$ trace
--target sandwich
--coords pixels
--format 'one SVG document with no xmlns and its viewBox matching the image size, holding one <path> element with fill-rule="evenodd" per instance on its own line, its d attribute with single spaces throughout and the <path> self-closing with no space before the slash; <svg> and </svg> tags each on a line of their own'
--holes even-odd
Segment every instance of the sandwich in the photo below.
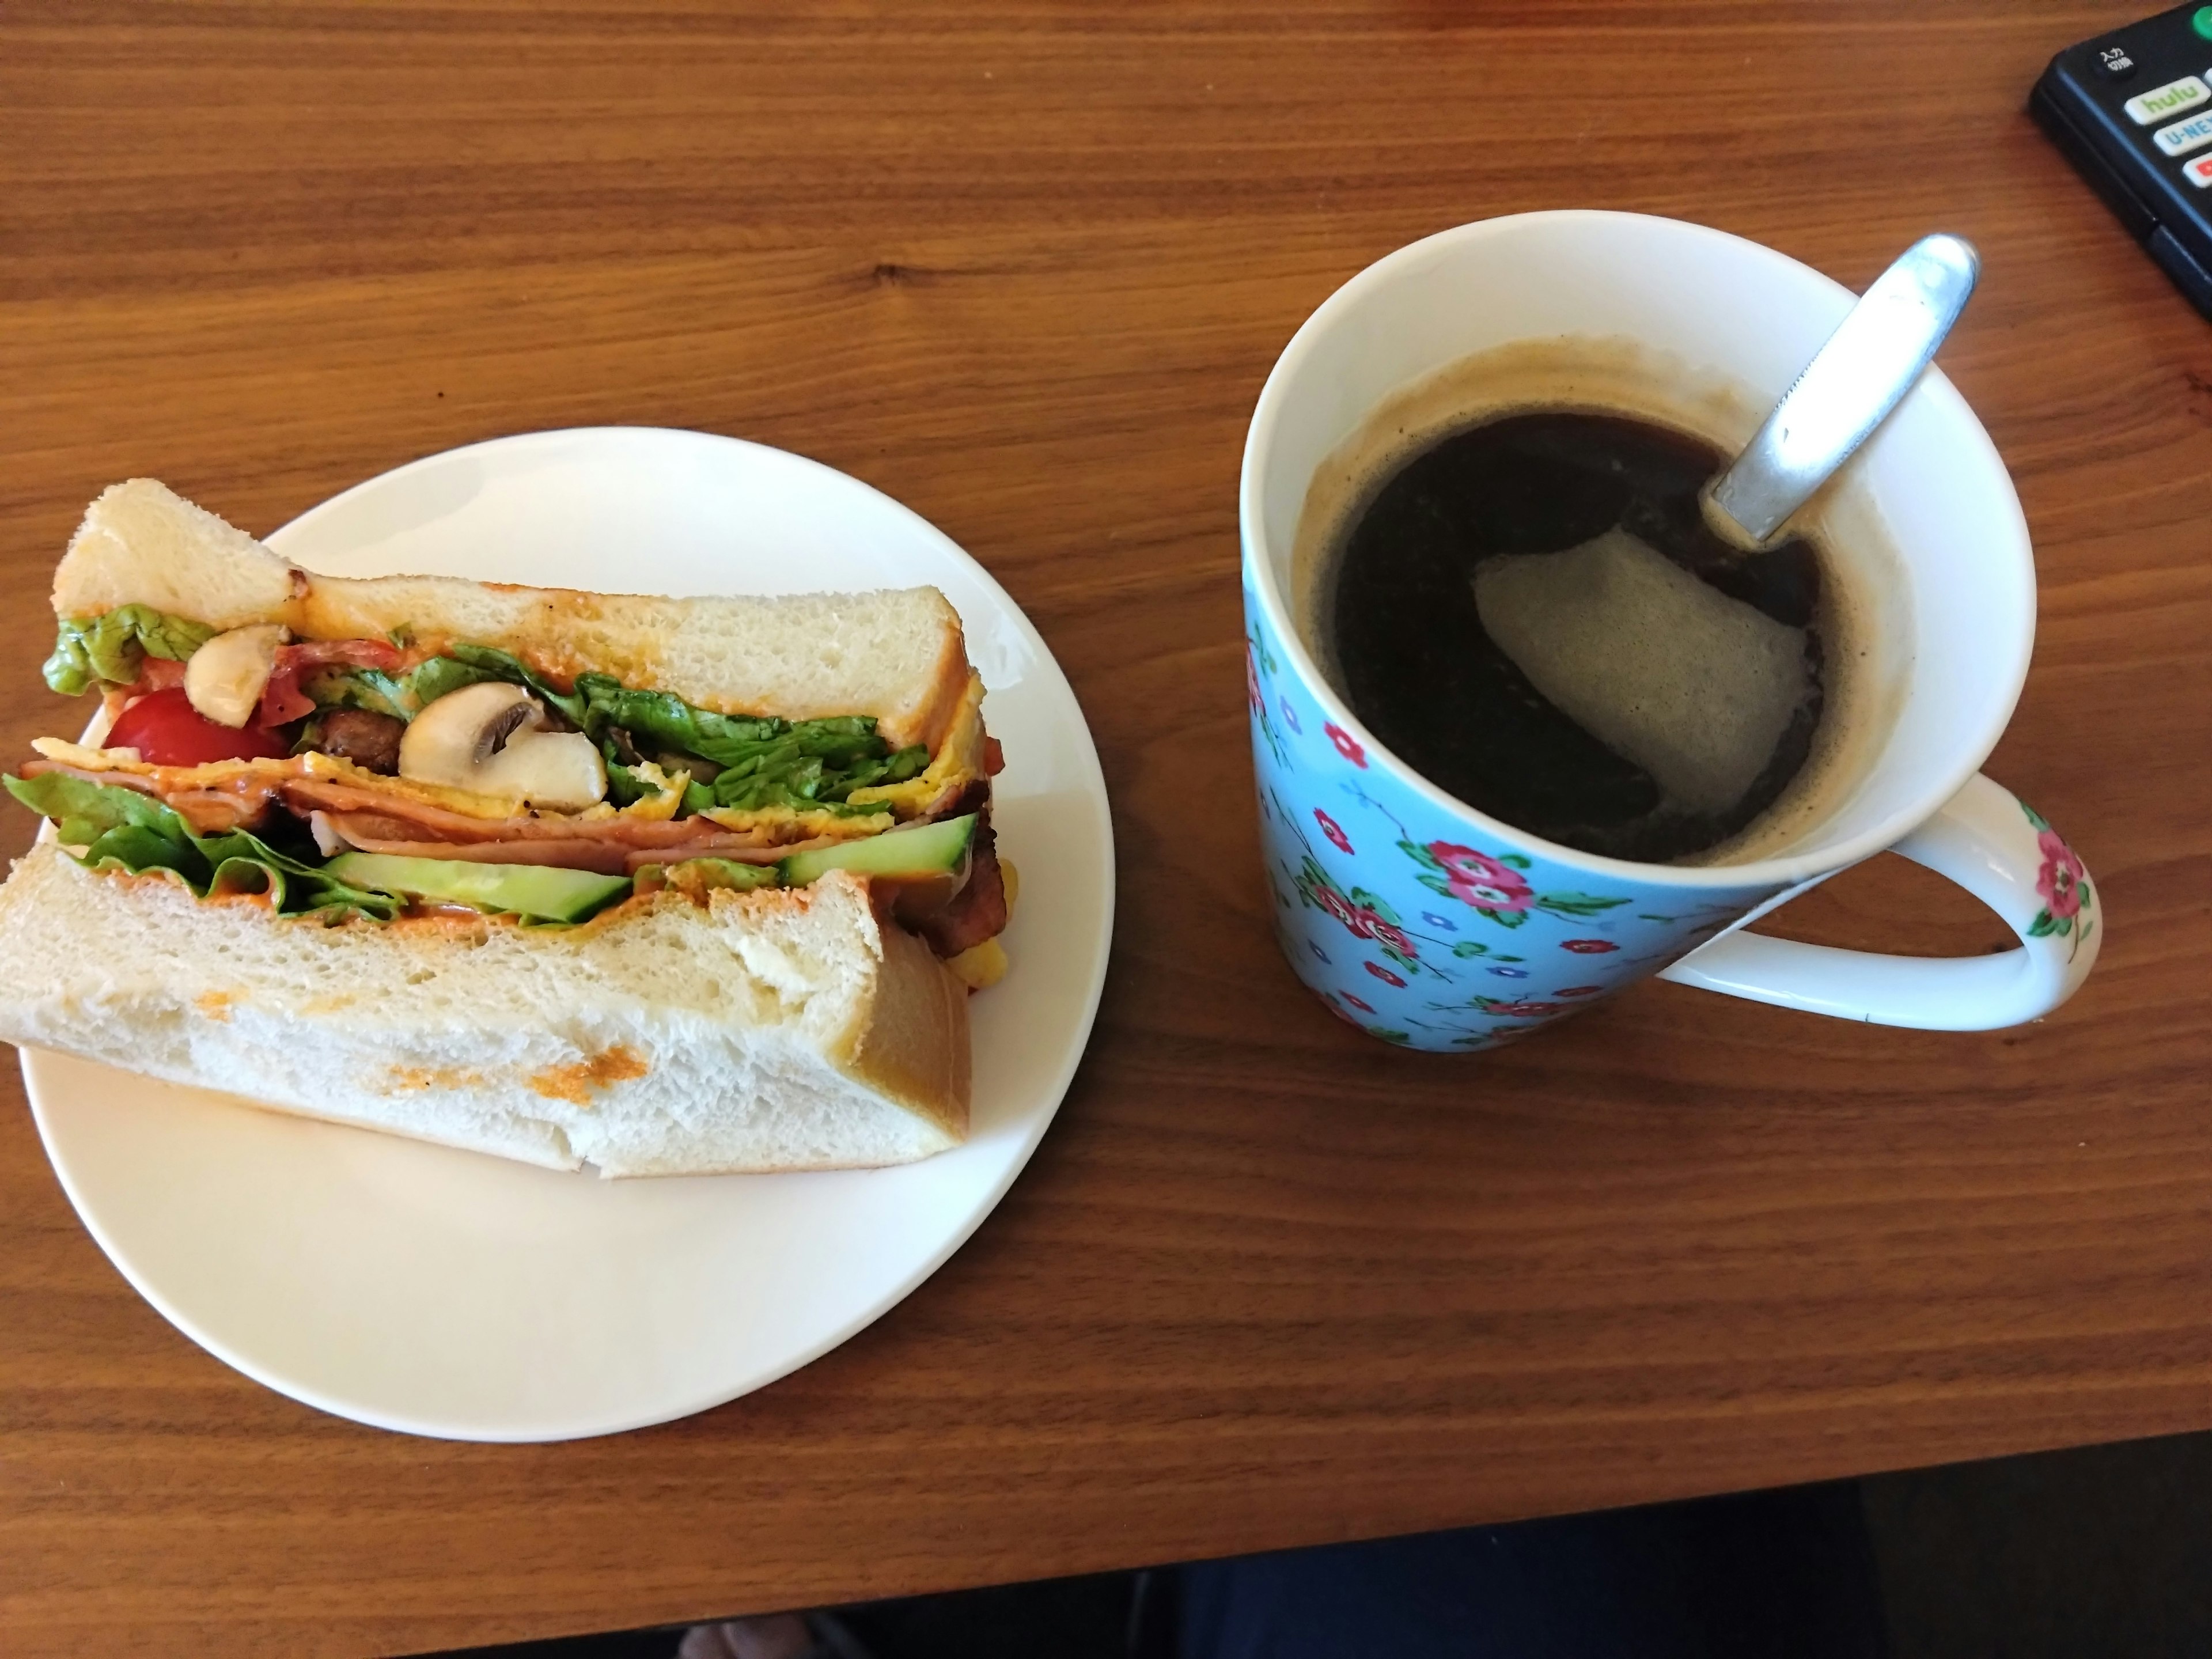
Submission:
<svg viewBox="0 0 2212 1659">
<path fill-rule="evenodd" d="M 154 481 L 133 479 L 94 501 L 55 573 L 52 689 L 102 699 L 88 741 L 40 738 L 3 787 L 52 827 L 0 887 L 0 1036 L 301 1114 L 557 1168 L 621 1176 L 868 1167 L 926 1158 L 965 1138 L 969 1074 L 967 998 L 999 978 L 1013 879 L 994 847 L 990 781 L 1000 765 L 957 616 L 939 591 L 683 599 L 607 595 L 428 577 L 334 578 L 306 571 Z"/>
</svg>

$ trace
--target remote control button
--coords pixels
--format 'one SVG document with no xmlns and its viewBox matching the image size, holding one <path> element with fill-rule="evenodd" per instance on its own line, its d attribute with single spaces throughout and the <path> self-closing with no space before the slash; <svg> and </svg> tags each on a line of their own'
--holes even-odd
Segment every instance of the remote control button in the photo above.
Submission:
<svg viewBox="0 0 2212 1659">
<path fill-rule="evenodd" d="M 2191 22 L 2193 29 L 2202 38 L 2212 40 L 2212 5 L 2199 6 L 2192 15 Z"/>
<path fill-rule="evenodd" d="M 2212 143 L 2212 112 L 2196 115 L 2158 130 L 2153 134 L 2154 141 L 2165 155 L 2176 157 L 2188 154 Z"/>
<path fill-rule="evenodd" d="M 2133 78 L 2138 66 L 2124 47 L 2118 44 L 2097 48 L 2100 67 L 2109 80 L 2125 81 Z M 2211 6 L 2204 10 L 2212 11 Z"/>
<path fill-rule="evenodd" d="M 2212 101 L 2212 93 L 2202 79 L 2192 74 L 2127 100 L 2124 106 L 2130 118 L 2138 125 L 2148 125 Z"/>
<path fill-rule="evenodd" d="M 2182 170 L 2191 184 L 2200 189 L 2212 187 L 2212 155 L 2200 156 L 2185 164 Z"/>
</svg>

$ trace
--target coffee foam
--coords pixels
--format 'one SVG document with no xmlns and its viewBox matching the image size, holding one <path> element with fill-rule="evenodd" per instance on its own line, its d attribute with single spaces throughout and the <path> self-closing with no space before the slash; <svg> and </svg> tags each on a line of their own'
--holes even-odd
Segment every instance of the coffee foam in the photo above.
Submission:
<svg viewBox="0 0 2212 1659">
<path fill-rule="evenodd" d="M 1478 566 L 1473 578 L 1479 615 L 1491 638 L 1543 696 L 1588 732 L 1651 776 L 1663 793 L 1662 811 L 1718 817 L 1727 814 L 1749 793 L 1814 685 L 1806 652 L 1806 633 L 1713 587 L 1624 529 L 1616 527 L 1579 546 L 1555 553 L 1493 556 Z"/>
<path fill-rule="evenodd" d="M 1547 411 L 1626 415 L 1698 437 L 1729 455 L 1739 451 L 1764 418 L 1766 408 L 1737 383 L 1698 371 L 1678 357 L 1626 338 L 1565 337 L 1515 343 L 1451 363 L 1386 400 L 1316 470 L 1301 513 L 1293 549 L 1291 594 L 1297 627 L 1323 673 L 1341 695 L 1344 678 L 1329 652 L 1325 605 L 1339 555 L 1372 496 L 1411 457 L 1450 434 L 1510 415 Z M 1818 628 L 1825 644 L 1825 709 L 1806 763 L 1774 805 L 1738 836 L 1680 862 L 1694 865 L 1740 864 L 1778 855 L 1829 818 L 1863 785 L 1902 706 L 1910 672 L 1909 589 L 1893 541 L 1869 498 L 1830 485 L 1792 520 L 1792 530 L 1819 549 L 1822 580 Z M 1540 683 L 1547 697 L 1603 742 L 1659 776 L 1654 768 Z M 1698 763 L 1676 757 L 1667 762 L 1685 780 Z M 1690 788 L 1718 787 L 1710 777 Z"/>
</svg>

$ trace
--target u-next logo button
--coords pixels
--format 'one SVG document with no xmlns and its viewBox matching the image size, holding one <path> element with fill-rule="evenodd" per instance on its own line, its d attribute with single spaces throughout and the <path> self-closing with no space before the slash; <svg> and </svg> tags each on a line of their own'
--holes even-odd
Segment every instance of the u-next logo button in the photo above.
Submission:
<svg viewBox="0 0 2212 1659">
<path fill-rule="evenodd" d="M 2128 99 L 2124 106 L 2127 114 L 2137 125 L 2148 125 L 2157 121 L 2189 111 L 2212 100 L 2212 94 L 2203 79 L 2192 74 Z"/>
<path fill-rule="evenodd" d="M 2168 156 L 2181 156 L 2212 143 L 2212 112 L 2206 112 L 2159 129 L 2153 134 L 2154 141 L 2160 150 Z"/>
</svg>

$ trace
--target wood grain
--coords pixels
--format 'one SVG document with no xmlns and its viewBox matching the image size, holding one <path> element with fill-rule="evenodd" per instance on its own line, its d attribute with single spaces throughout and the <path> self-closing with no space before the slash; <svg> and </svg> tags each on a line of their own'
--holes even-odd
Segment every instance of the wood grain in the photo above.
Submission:
<svg viewBox="0 0 2212 1659">
<path fill-rule="evenodd" d="M 10 1654 L 379 1654 L 1286 1546 L 2212 1425 L 2212 808 L 2211 336 L 2019 112 L 2044 59 L 2140 7 L 1957 0 L 1273 0 L 1267 4 L 455 0 L 381 4 L 7 0 L 0 23 L 0 600 L 22 623 L 0 642 L 0 751 L 68 720 L 37 684 L 50 562 L 100 485 L 150 473 L 258 530 L 409 457 L 525 428 L 626 421 L 732 432 L 818 457 L 907 501 L 983 559 L 1039 624 L 1085 701 L 1115 800 L 1122 899 L 1113 974 L 1088 1062 L 1030 1172 L 957 1258 L 876 1328 L 782 1383 L 684 1424 L 580 1445 L 496 1449 L 410 1441 L 317 1415 L 239 1377 L 170 1329 L 106 1264 L 58 1192 L 10 1079 L 0 1129 L 0 1648 Z M 1650 985 L 1530 1044 L 1476 1060 L 1393 1052 L 1329 1019 L 1291 981 L 1265 929 L 1239 674 L 1234 484 L 1245 416 L 1281 343 L 1338 282 L 1402 241 L 1475 216 L 1572 204 L 1666 212 L 1755 236 L 1860 286 L 1912 236 L 1941 226 L 1981 246 L 1984 284 L 1943 359 L 2014 469 L 2038 543 L 2044 620 L 2029 689 L 1992 769 L 2070 833 L 2103 884 L 2111 942 L 2085 993 L 2042 1025 L 1979 1037 L 1862 1029 Z M 1800 936 L 1936 952 L 1995 944 L 1992 919 L 1889 859 L 1837 880 L 1782 924 Z"/>
</svg>

